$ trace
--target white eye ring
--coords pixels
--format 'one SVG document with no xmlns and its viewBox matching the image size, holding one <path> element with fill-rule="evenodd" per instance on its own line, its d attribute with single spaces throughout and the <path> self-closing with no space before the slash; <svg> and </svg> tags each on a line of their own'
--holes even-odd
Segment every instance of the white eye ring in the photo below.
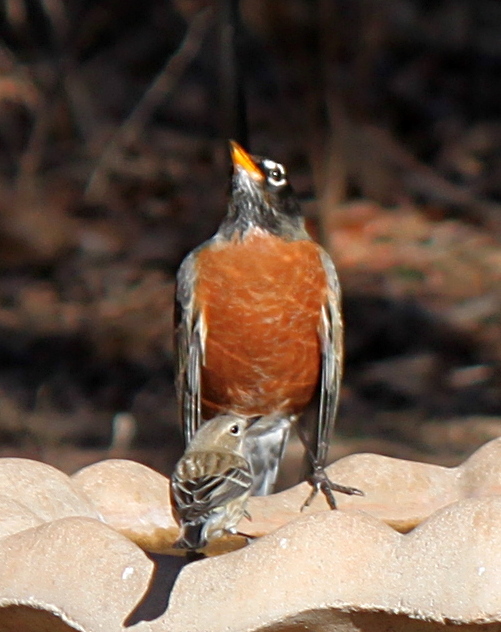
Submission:
<svg viewBox="0 0 501 632">
<path fill-rule="evenodd" d="M 286 172 L 284 167 L 280 164 L 268 159 L 264 159 L 262 164 L 266 171 L 267 175 L 267 179 L 268 183 L 274 186 L 278 187 L 287 184 Z"/>
</svg>

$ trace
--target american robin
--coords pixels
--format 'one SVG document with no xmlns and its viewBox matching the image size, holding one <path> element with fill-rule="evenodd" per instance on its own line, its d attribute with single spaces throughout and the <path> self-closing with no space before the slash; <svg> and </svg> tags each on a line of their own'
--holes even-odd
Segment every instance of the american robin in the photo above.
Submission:
<svg viewBox="0 0 501 632">
<path fill-rule="evenodd" d="M 201 549 L 211 540 L 221 536 L 225 532 L 236 533 L 236 525 L 245 513 L 245 505 L 251 492 L 252 476 L 250 464 L 244 457 L 245 434 L 250 422 L 248 419 L 233 415 L 221 415 L 203 424 L 196 433 L 175 468 L 171 481 L 171 488 L 174 505 L 181 527 L 181 535 L 174 546 L 191 550 Z"/>
<path fill-rule="evenodd" d="M 190 441 L 200 424 L 214 415 L 230 412 L 248 417 L 267 416 L 263 422 L 256 422 L 248 433 L 247 448 L 254 475 L 253 494 L 271 494 L 292 422 L 319 391 L 319 405 L 316 425 L 307 436 L 300 434 L 311 458 L 313 491 L 306 505 L 320 488 L 333 508 L 336 504 L 331 490 L 352 494 L 361 494 L 360 490 L 331 483 L 324 472 L 330 436 L 336 414 L 342 369 L 343 347 L 343 329 L 340 308 L 340 290 L 335 267 L 329 256 L 307 233 L 299 204 L 289 183 L 285 168 L 271 159 L 252 156 L 234 141 L 230 141 L 233 166 L 228 212 L 215 235 L 190 253 L 181 264 L 177 277 L 176 308 L 178 367 L 177 387 L 186 442 Z"/>
</svg>

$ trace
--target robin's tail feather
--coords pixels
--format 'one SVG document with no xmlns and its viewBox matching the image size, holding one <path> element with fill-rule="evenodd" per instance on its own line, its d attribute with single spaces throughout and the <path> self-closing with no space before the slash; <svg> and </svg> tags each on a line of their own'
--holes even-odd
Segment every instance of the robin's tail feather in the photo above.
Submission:
<svg viewBox="0 0 501 632">
<path fill-rule="evenodd" d="M 247 432 L 245 443 L 245 450 L 246 458 L 250 462 L 253 475 L 253 482 L 251 490 L 251 494 L 256 496 L 272 494 L 278 474 L 279 467 L 288 439 L 292 422 L 296 419 L 292 416 L 288 416 L 281 414 L 263 416 L 252 425 Z"/>
</svg>

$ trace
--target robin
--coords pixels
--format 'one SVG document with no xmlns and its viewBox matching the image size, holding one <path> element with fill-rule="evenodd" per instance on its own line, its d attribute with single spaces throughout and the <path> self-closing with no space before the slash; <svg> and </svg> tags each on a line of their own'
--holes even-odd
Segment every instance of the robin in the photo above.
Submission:
<svg viewBox="0 0 501 632">
<path fill-rule="evenodd" d="M 360 490 L 331 483 L 324 472 L 329 441 L 337 410 L 343 359 L 343 329 L 340 308 L 340 289 L 335 267 L 329 256 L 307 233 L 299 204 L 289 183 L 284 166 L 270 159 L 250 155 L 236 142 L 230 141 L 233 169 L 227 215 L 214 236 L 191 252 L 181 264 L 177 277 L 176 302 L 176 327 L 178 370 L 177 386 L 186 443 L 190 441 L 203 420 L 229 412 L 248 417 L 265 416 L 262 422 L 256 421 L 247 435 L 246 448 L 254 476 L 253 494 L 268 494 L 272 491 L 291 425 L 304 408 L 319 394 L 318 415 L 315 427 L 307 434 L 299 433 L 310 457 L 312 492 L 305 505 L 322 489 L 331 507 L 336 507 L 332 491 L 361 495 Z"/>
<path fill-rule="evenodd" d="M 252 480 L 251 466 L 244 456 L 245 433 L 250 423 L 249 419 L 233 415 L 221 415 L 203 424 L 196 433 L 175 468 L 171 480 L 171 487 L 173 502 L 181 527 L 181 536 L 173 546 L 195 551 L 204 547 L 212 540 L 221 536 L 224 532 L 237 533 L 236 526 L 245 513 L 245 506 L 251 492 Z"/>
</svg>

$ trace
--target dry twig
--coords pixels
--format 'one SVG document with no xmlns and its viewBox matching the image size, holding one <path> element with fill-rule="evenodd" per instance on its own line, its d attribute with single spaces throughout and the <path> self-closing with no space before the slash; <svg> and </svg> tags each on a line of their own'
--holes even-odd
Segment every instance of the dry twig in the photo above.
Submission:
<svg viewBox="0 0 501 632">
<path fill-rule="evenodd" d="M 117 158 L 118 154 L 124 146 L 130 145 L 139 135 L 157 106 L 170 95 L 180 79 L 197 55 L 209 26 L 212 12 L 209 8 L 200 11 L 192 21 L 185 36 L 178 50 L 174 53 L 146 91 L 142 98 L 108 144 L 90 178 L 86 190 L 86 198 L 91 199 L 100 198 L 105 189 L 109 170 Z"/>
</svg>

